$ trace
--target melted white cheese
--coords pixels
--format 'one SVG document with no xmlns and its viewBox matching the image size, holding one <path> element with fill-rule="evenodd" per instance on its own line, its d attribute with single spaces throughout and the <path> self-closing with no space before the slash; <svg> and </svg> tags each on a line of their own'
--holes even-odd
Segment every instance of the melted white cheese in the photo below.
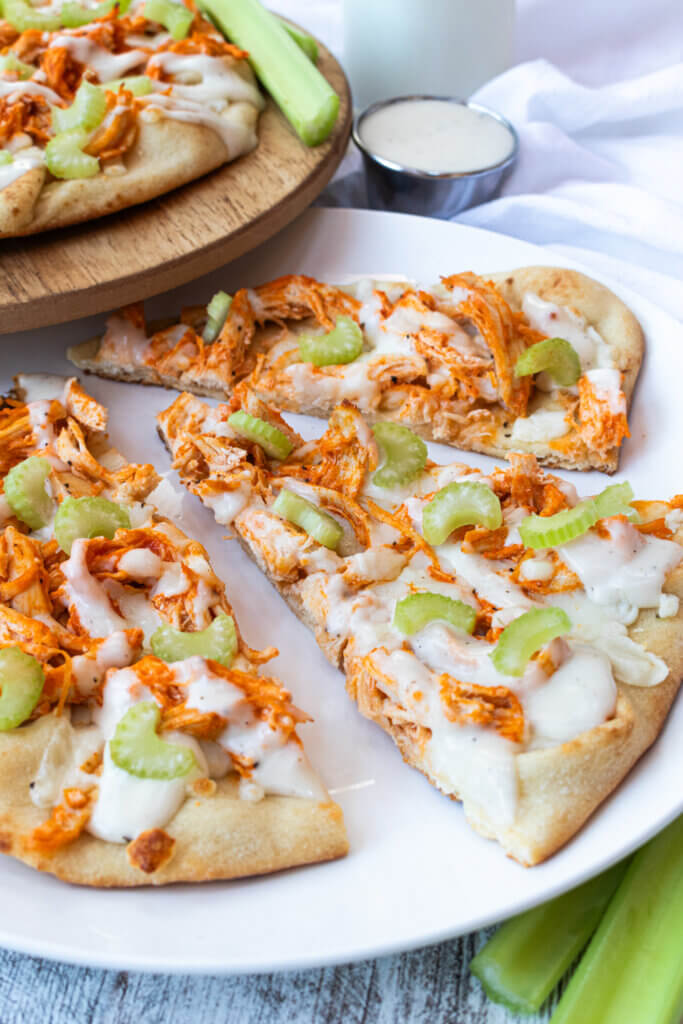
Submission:
<svg viewBox="0 0 683 1024">
<path fill-rule="evenodd" d="M 532 328 L 539 331 L 548 337 L 562 337 L 570 343 L 579 357 L 583 373 L 596 367 L 613 367 L 613 362 L 610 349 L 595 329 L 587 324 L 583 317 L 566 308 L 541 299 L 538 295 L 528 292 L 523 297 L 522 308 Z"/>
<path fill-rule="evenodd" d="M 526 443 L 540 443 L 550 441 L 566 435 L 570 428 L 564 410 L 552 410 L 540 409 L 526 417 L 519 417 L 515 419 L 512 429 L 511 436 L 513 442 Z"/>
</svg>

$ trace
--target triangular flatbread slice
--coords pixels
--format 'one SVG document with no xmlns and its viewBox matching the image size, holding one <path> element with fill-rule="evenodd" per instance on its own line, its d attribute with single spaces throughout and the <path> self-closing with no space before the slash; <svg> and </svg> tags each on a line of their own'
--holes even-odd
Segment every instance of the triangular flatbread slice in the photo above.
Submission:
<svg viewBox="0 0 683 1024">
<path fill-rule="evenodd" d="M 0 434 L 3 438 L 0 555 L 0 850 L 69 882 L 98 886 L 129 886 L 240 877 L 341 857 L 348 851 L 343 818 L 307 758 L 296 728 L 309 717 L 293 705 L 290 694 L 262 668 L 278 651 L 252 651 L 241 636 L 223 586 L 213 572 L 203 546 L 187 537 L 169 515 L 177 517 L 180 495 L 148 465 L 129 464 L 106 440 L 107 411 L 70 379 L 19 377 L 18 396 L 0 406 Z M 17 474 L 28 467 L 39 479 L 17 485 Z M 40 493 L 41 472 L 48 490 L 47 509 Z"/>
<path fill-rule="evenodd" d="M 327 417 L 341 399 L 353 402 L 369 422 L 392 420 L 405 425 L 423 437 L 499 457 L 517 449 L 533 453 L 544 465 L 615 471 L 623 438 L 628 436 L 627 413 L 643 354 L 643 336 L 638 322 L 622 301 L 604 286 L 576 271 L 547 267 L 529 267 L 483 277 L 468 273 L 444 277 L 437 285 L 423 286 L 400 280 L 361 279 L 341 288 L 300 276 L 290 276 L 235 294 L 217 339 L 205 344 L 206 312 L 203 308 L 185 310 L 179 323 L 156 330 L 146 324 L 141 304 L 126 308 L 110 318 L 103 338 L 69 349 L 70 358 L 78 367 L 106 376 L 175 388 L 216 397 L 229 396 L 237 383 L 245 379 L 256 394 L 281 409 Z M 572 347 L 570 365 L 561 387 L 548 371 L 517 376 L 518 361 L 529 347 L 556 336 Z M 325 339 L 340 318 L 356 323 L 357 338 L 339 349 Z M 299 348 L 302 335 L 317 338 L 315 354 Z"/>
<path fill-rule="evenodd" d="M 581 504 L 574 486 L 540 470 L 533 455 L 512 453 L 509 464 L 486 474 L 461 464 L 435 465 L 405 429 L 376 473 L 381 452 L 364 418 L 349 404 L 337 407 L 322 438 L 304 443 L 275 412 L 243 386 L 228 405 L 212 407 L 186 392 L 157 418 L 181 480 L 238 539 L 296 613 L 310 628 L 330 661 L 345 672 L 347 689 L 362 711 L 393 737 L 404 758 L 446 794 L 462 801 L 467 818 L 477 831 L 498 841 L 508 854 L 527 866 L 544 860 L 572 837 L 657 737 L 683 675 L 680 598 L 683 594 L 683 495 L 669 502 L 637 502 L 632 507 L 623 484 L 597 503 Z M 516 669 L 493 658 L 506 628 L 531 611 L 564 625 L 532 645 Z M 437 522 L 456 494 L 464 524 L 425 540 L 424 509 L 445 492 L 437 504 Z M 584 525 L 570 543 L 566 527 L 531 547 L 519 533 L 532 515 L 546 531 L 567 520 Z M 409 610 L 414 596 L 427 593 L 429 614 Z M 497 509 L 501 525 L 482 525 L 478 516 L 493 516 Z M 269 424 L 255 426 L 237 411 Z"/>
</svg>

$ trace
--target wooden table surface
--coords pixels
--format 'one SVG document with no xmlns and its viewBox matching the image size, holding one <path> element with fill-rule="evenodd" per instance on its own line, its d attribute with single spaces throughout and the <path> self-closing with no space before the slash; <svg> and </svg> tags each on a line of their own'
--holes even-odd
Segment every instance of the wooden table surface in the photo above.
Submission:
<svg viewBox="0 0 683 1024">
<path fill-rule="evenodd" d="M 0 952 L 0 1023 L 5 1024 L 225 1024 L 439 1024 L 510 1024 L 549 1021 L 550 1011 L 536 1017 L 519 1017 L 488 1001 L 466 967 L 489 934 L 489 930 L 418 951 L 340 967 L 281 974 L 233 977 L 165 976 L 70 967 L 9 952 Z"/>
</svg>

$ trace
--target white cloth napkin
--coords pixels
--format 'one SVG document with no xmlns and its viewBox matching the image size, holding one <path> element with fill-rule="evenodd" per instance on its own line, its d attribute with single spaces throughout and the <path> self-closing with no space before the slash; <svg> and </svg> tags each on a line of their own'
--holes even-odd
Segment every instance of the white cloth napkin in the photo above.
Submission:
<svg viewBox="0 0 683 1024">
<path fill-rule="evenodd" d="M 666 0 L 626 0 L 570 6 L 563 0 L 518 0 L 517 51 L 523 62 L 480 89 L 475 98 L 508 116 L 520 134 L 520 156 L 516 168 L 505 183 L 500 198 L 459 215 L 460 222 L 494 230 L 546 246 L 629 285 L 683 321 L 683 3 Z M 341 57 L 341 0 L 278 0 L 277 9 L 310 29 Z M 364 206 L 368 204 L 358 155 L 351 148 L 332 183 L 319 199 L 321 205 Z"/>
</svg>

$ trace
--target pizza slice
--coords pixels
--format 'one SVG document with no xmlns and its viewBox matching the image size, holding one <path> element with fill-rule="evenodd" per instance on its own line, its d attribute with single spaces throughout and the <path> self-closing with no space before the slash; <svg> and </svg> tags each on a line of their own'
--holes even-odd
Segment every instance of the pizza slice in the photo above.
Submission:
<svg viewBox="0 0 683 1024">
<path fill-rule="evenodd" d="M 264 102 L 244 52 L 230 43 L 199 13 L 191 0 L 129 0 L 115 4 L 109 0 L 85 7 L 73 0 L 33 6 L 28 0 L 7 0 L 0 21 L 0 238 L 26 235 L 85 221 L 146 201 L 197 178 L 257 146 L 257 124 Z"/>
<path fill-rule="evenodd" d="M 98 886 L 132 886 L 222 879 L 263 873 L 343 856 L 348 850 L 342 815 L 308 761 L 297 728 L 309 719 L 278 681 L 262 670 L 277 650 L 251 650 L 240 633 L 223 586 L 212 570 L 205 550 L 157 507 L 175 513 L 178 495 L 149 465 L 128 464 L 106 441 L 106 410 L 71 380 L 19 378 L 17 399 L 8 399 L 0 409 L 3 490 L 0 509 L 0 850 L 69 882 Z"/>
<path fill-rule="evenodd" d="M 518 449 L 533 453 L 542 464 L 614 472 L 624 437 L 628 436 L 627 412 L 642 359 L 644 337 L 634 315 L 610 290 L 575 270 L 529 267 L 483 278 L 469 273 L 442 278 L 439 284 L 424 288 L 409 282 L 362 279 L 340 288 L 300 276 L 285 277 L 256 288 L 238 290 L 233 299 L 219 292 L 207 308 L 185 309 L 179 322 L 156 329 L 147 326 L 141 303 L 111 316 L 103 338 L 71 348 L 69 356 L 78 367 L 103 375 L 224 398 L 244 378 L 257 395 L 281 409 L 327 417 L 342 399 L 355 403 L 368 421 L 398 421 L 425 438 L 500 457 Z"/>
<path fill-rule="evenodd" d="M 345 672 L 347 689 L 362 713 L 388 732 L 405 758 L 444 793 L 461 801 L 470 824 L 526 866 L 542 861 L 570 839 L 655 740 L 677 692 L 683 671 L 680 598 L 683 594 L 683 495 L 671 501 L 635 502 L 628 483 L 614 484 L 595 496 L 580 499 L 573 485 L 541 470 L 532 454 L 511 453 L 509 464 L 486 473 L 458 463 L 439 465 L 429 462 L 425 443 L 403 425 L 381 421 L 371 429 L 353 405 L 339 405 L 321 439 L 304 443 L 271 408 L 243 384 L 228 405 L 212 407 L 186 392 L 157 418 L 181 480 L 239 540 L 296 613 L 311 629 L 329 660 Z"/>
</svg>

